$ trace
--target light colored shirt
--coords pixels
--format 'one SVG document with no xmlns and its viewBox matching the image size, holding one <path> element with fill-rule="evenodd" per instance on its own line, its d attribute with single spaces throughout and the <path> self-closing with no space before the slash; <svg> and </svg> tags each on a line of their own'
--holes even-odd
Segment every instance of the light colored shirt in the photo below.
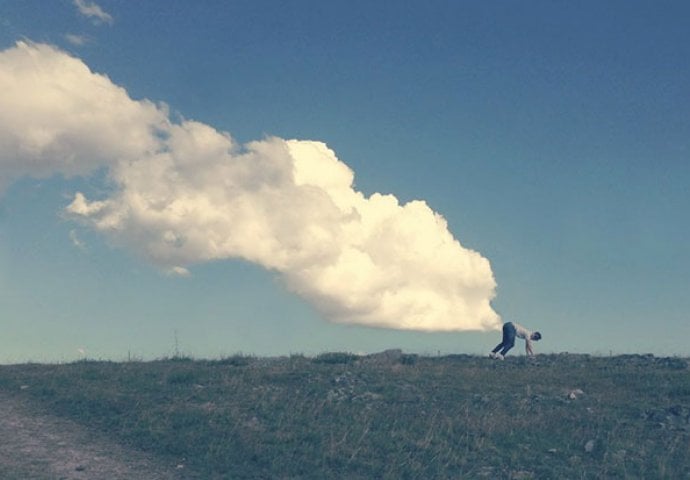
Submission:
<svg viewBox="0 0 690 480">
<path fill-rule="evenodd" d="M 525 345 L 526 355 L 533 355 L 533 352 L 531 338 L 532 332 L 523 326 L 514 322 L 513 323 L 516 329 L 516 336 L 519 338 L 524 339 L 526 343 Z"/>
</svg>

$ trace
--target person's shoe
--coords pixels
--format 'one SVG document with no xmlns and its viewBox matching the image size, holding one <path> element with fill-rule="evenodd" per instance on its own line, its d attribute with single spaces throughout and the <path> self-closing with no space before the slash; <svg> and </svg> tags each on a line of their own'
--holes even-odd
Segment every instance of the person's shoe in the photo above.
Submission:
<svg viewBox="0 0 690 480">
<path fill-rule="evenodd" d="M 492 351 L 493 352 L 490 352 L 488 356 L 492 359 L 496 359 L 496 353 Z"/>
<path fill-rule="evenodd" d="M 495 357 L 496 359 L 500 360 L 504 360 L 504 356 L 500 353 L 497 353 Z"/>
</svg>

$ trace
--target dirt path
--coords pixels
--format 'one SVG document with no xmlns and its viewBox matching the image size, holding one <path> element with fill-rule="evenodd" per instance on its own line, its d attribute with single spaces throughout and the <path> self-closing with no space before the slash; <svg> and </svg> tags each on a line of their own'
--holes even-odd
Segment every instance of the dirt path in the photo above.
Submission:
<svg viewBox="0 0 690 480">
<path fill-rule="evenodd" d="M 15 398 L 0 393 L 0 478 L 7 480 L 125 480 L 176 480 L 185 478 L 183 467 L 160 465 L 140 452 L 128 449 L 71 421 L 34 411 Z"/>
</svg>

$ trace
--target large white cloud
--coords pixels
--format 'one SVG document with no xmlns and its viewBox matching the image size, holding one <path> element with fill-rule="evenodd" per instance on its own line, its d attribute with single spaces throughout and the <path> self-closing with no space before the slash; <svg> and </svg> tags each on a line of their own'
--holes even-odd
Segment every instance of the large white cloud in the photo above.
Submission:
<svg viewBox="0 0 690 480">
<path fill-rule="evenodd" d="M 148 101 L 136 101 L 106 77 L 91 72 L 83 62 L 53 47 L 22 42 L 0 53 L 0 170 L 6 182 L 20 175 L 81 175 L 105 166 L 114 187 L 108 198 L 90 200 L 78 191 L 66 211 L 122 247 L 136 252 L 165 271 L 187 274 L 189 265 L 209 261 L 240 257 L 278 273 L 290 289 L 311 302 L 328 319 L 339 322 L 412 330 L 485 330 L 498 328 L 501 321 L 490 305 L 496 287 L 489 262 L 478 253 L 465 248 L 450 234 L 446 221 L 420 200 L 401 205 L 393 195 L 374 194 L 368 197 L 353 189 L 353 172 L 322 142 L 269 138 L 242 146 L 234 143 L 230 135 L 195 121 L 171 122 L 165 108 Z"/>
<path fill-rule="evenodd" d="M 158 149 L 157 131 L 169 129 L 166 112 L 149 101 L 132 101 L 124 89 L 115 85 L 105 76 L 92 73 L 83 62 L 47 45 L 19 42 L 15 47 L 0 52 L 0 166 L 2 170 L 0 186 L 21 175 L 48 176 L 58 172 L 67 175 L 85 174 L 100 166 L 113 164 L 120 159 L 137 158 Z"/>
</svg>

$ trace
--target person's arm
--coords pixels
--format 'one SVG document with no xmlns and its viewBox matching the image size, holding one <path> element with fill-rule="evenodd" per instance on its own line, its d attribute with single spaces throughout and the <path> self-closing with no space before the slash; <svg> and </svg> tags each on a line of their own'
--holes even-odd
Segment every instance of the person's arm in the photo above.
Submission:
<svg viewBox="0 0 690 480">
<path fill-rule="evenodd" d="M 532 346 L 532 342 L 531 342 L 530 338 L 526 338 L 525 341 L 526 354 L 529 356 L 533 356 L 534 354 Z"/>
</svg>

